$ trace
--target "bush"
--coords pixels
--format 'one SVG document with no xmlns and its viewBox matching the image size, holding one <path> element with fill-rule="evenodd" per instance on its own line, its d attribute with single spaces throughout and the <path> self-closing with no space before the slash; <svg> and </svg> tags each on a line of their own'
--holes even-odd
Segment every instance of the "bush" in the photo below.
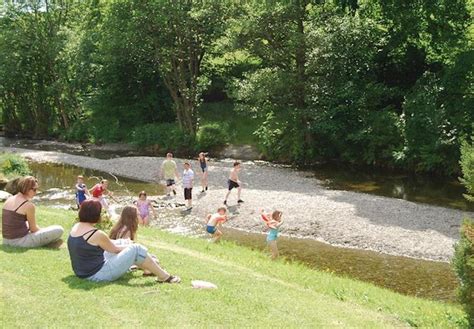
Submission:
<svg viewBox="0 0 474 329">
<path fill-rule="evenodd" d="M 461 237 L 455 247 L 455 254 L 453 260 L 453 265 L 460 280 L 459 297 L 461 304 L 463 304 L 468 317 L 469 326 L 474 328 L 474 222 L 466 219 L 461 229 Z M 463 141 L 461 149 L 461 160 L 460 162 L 463 173 L 462 183 L 466 186 L 468 193 L 465 197 L 469 200 L 474 201 L 474 145 Z"/>
<path fill-rule="evenodd" d="M 143 126 L 135 128 L 130 134 L 129 139 L 131 143 L 141 147 L 157 146 L 158 150 L 173 150 L 181 153 L 185 153 L 193 150 L 193 145 L 194 141 L 193 137 L 187 134 L 174 123 L 163 123 L 161 124 L 147 124 Z"/>
<path fill-rule="evenodd" d="M 0 155 L 0 172 L 5 176 L 10 178 L 15 177 L 29 175 L 31 174 L 31 171 L 26 160 L 22 157 L 18 155 L 7 153 Z"/>
<path fill-rule="evenodd" d="M 211 124 L 207 124 L 200 127 L 197 133 L 197 142 L 199 149 L 204 150 L 209 150 L 217 148 L 222 146 L 229 142 L 230 138 L 229 133 L 227 127 L 216 123 Z"/>
<path fill-rule="evenodd" d="M 460 301 L 463 305 L 468 317 L 468 321 L 471 328 L 474 327 L 474 221 L 466 220 L 463 225 L 461 231 L 461 238 L 457 243 L 455 247 L 455 254 L 453 260 L 453 265 L 460 280 L 459 297 Z"/>
</svg>

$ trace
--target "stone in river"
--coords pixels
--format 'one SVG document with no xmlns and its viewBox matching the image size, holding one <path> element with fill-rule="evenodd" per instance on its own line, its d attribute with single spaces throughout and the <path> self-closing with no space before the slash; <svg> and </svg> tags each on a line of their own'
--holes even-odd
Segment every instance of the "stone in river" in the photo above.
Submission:
<svg viewBox="0 0 474 329">
<path fill-rule="evenodd" d="M 5 201 L 7 199 L 11 196 L 13 195 L 5 191 L 1 190 L 0 191 L 0 201 Z"/>
</svg>

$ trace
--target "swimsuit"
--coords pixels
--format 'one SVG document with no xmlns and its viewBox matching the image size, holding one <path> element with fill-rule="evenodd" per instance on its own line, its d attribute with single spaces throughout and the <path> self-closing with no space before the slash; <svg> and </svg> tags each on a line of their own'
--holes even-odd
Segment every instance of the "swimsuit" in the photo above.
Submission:
<svg viewBox="0 0 474 329">
<path fill-rule="evenodd" d="M 207 171 L 207 162 L 205 158 L 203 161 L 200 159 L 199 158 L 200 166 L 201 168 L 203 173 Z"/>
<path fill-rule="evenodd" d="M 215 226 L 207 225 L 206 229 L 208 233 L 213 234 L 216 232 L 217 228 Z"/>
<path fill-rule="evenodd" d="M 149 202 L 146 201 L 142 202 L 138 201 L 137 204 L 138 210 L 139 208 L 140 217 L 143 219 L 149 216 Z"/>
<path fill-rule="evenodd" d="M 269 230 L 267 237 L 267 242 L 269 242 L 277 240 L 279 231 L 277 230 L 279 229 L 270 228 L 270 232 Z"/>
</svg>

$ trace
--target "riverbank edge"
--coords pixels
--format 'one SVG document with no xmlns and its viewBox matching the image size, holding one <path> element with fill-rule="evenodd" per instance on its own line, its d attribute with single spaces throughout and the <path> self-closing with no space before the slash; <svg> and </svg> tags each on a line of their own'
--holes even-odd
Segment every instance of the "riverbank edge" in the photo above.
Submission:
<svg viewBox="0 0 474 329">
<path fill-rule="evenodd" d="M 96 170 L 109 172 L 116 175 L 133 179 L 137 179 L 145 182 L 154 183 L 154 179 L 146 179 L 141 175 L 131 174 L 121 167 L 119 171 L 115 168 L 112 170 L 107 170 L 101 162 L 105 162 L 109 161 L 85 156 L 73 155 L 66 153 L 50 151 L 42 151 L 31 149 L 4 147 L 0 147 L 0 152 L 11 152 L 19 154 L 34 162 L 65 164 Z M 409 249 L 401 250 L 406 252 L 392 252 L 394 251 L 371 247 L 370 242 L 362 241 L 362 245 L 349 245 L 327 240 L 322 236 L 316 235 L 312 233 L 301 235 L 294 232 L 285 232 L 284 236 L 300 238 L 311 239 L 328 244 L 335 247 L 364 250 L 396 256 L 400 256 L 418 259 L 433 261 L 449 262 L 452 254 L 452 249 L 449 253 L 449 257 L 441 256 L 438 258 L 423 254 L 414 256 L 410 254 Z M 261 225 L 255 231 L 256 226 L 250 223 L 233 222 L 231 221 L 227 224 L 234 229 L 256 233 L 261 233 Z M 379 197 L 377 198 L 387 199 L 394 203 L 407 202 L 408 201 Z M 199 217 L 202 217 L 206 209 L 199 209 L 195 206 L 194 212 L 198 210 Z M 127 157 L 119 158 L 110 159 L 110 161 L 118 160 L 123 160 L 122 162 L 127 163 Z M 162 161 L 163 158 L 157 157 L 142 157 L 145 158 L 151 158 L 155 161 Z M 428 206 L 440 210 L 447 210 L 447 208 Z M 453 243 L 450 244 L 451 250 Z M 346 192 L 353 194 L 355 192 Z M 360 195 L 366 195 L 361 192 Z"/>
<path fill-rule="evenodd" d="M 47 325 L 52 320 L 41 315 L 54 314 L 60 324 L 66 325 L 77 315 L 73 312 L 61 312 L 75 305 L 86 308 L 86 313 L 98 298 L 108 305 L 107 312 L 99 312 L 92 321 L 94 325 L 117 319 L 111 317 L 112 309 L 123 310 L 123 305 L 130 305 L 130 300 L 137 300 L 136 304 L 141 303 L 141 312 L 136 312 L 134 307 L 127 307 L 130 322 L 143 320 L 143 313 L 155 315 L 149 319 L 164 319 L 163 308 L 158 305 L 166 297 L 172 304 L 180 300 L 179 294 L 189 301 L 179 309 L 181 314 L 166 325 L 177 326 L 189 310 L 189 304 L 194 304 L 192 310 L 204 303 L 222 303 L 222 313 L 226 322 L 228 311 L 236 307 L 235 312 L 243 312 L 238 306 L 252 290 L 256 292 L 264 285 L 265 291 L 275 288 L 278 296 L 287 288 L 312 299 L 327 299 L 345 308 L 348 315 L 365 308 L 368 322 L 372 321 L 367 316 L 379 315 L 378 323 L 367 326 L 402 327 L 406 326 L 427 327 L 466 327 L 465 314 L 459 305 L 402 295 L 375 285 L 309 268 L 296 262 L 271 261 L 264 253 L 226 241 L 219 244 L 210 244 L 204 240 L 181 236 L 151 228 L 140 228 L 137 239 L 160 257 L 161 262 L 182 277 L 183 283 L 178 286 L 154 286 L 150 284 L 152 278 L 144 278 L 137 272 L 129 274 L 115 284 L 98 284 L 82 280 L 73 276 L 65 246 L 57 250 L 39 248 L 25 253 L 18 258 L 14 248 L 2 247 L 1 259 L 4 266 L 0 271 L 5 279 L 5 289 L 11 292 L 8 301 L 6 324 L 34 323 Z M 75 222 L 69 211 L 38 206 L 38 216 L 44 219 L 44 225 L 61 224 L 65 227 L 64 239 Z M 263 296 L 259 295 L 245 303 L 276 306 L 284 314 L 288 309 L 287 299 L 291 300 L 290 296 L 275 300 L 273 295 Z M 212 280 L 220 288 L 211 295 L 188 288 L 191 278 L 197 278 Z M 316 309 L 308 310 L 308 305 L 300 308 L 300 312 L 289 317 L 289 322 L 295 316 L 301 319 L 300 327 L 306 321 L 308 316 L 327 318 Z M 209 307 L 203 309 L 201 325 L 210 319 L 217 321 L 211 314 L 215 311 Z M 267 321 L 268 317 L 264 316 L 252 325 L 269 325 L 275 322 Z M 235 302 L 228 304 L 221 293 L 231 293 Z M 49 296 L 53 291 L 56 297 L 41 303 L 37 300 Z M 41 276 L 31 275 L 46 267 L 50 269 Z M 20 310 L 26 310 L 30 317 L 18 316 Z M 63 300 L 69 294 L 74 294 L 77 298 Z M 56 306 L 65 302 L 70 306 L 66 308 Z M 118 299 L 117 303 L 107 303 L 110 298 Z M 23 269 L 20 274 L 14 269 L 19 267 Z M 156 295 L 160 293 L 160 298 L 147 299 Z M 261 314 L 261 306 L 256 312 Z M 226 323 L 212 322 L 217 325 Z M 282 303 L 287 306 L 280 309 Z"/>
</svg>

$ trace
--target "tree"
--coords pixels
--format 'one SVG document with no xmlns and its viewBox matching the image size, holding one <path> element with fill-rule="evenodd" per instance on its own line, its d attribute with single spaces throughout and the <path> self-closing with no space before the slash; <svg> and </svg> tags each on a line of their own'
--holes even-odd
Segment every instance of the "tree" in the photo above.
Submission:
<svg viewBox="0 0 474 329">
<path fill-rule="evenodd" d="M 137 30 L 142 32 L 142 36 L 153 44 L 154 58 L 156 65 L 156 69 L 160 72 L 173 100 L 178 122 L 181 128 L 191 135 L 195 136 L 198 123 L 198 109 L 201 102 L 201 94 L 208 84 L 206 68 L 204 64 L 205 58 L 213 48 L 213 43 L 224 31 L 228 4 L 217 1 L 205 1 L 183 0 L 175 1 L 158 0 L 146 2 L 136 2 L 134 10 Z"/>
</svg>

